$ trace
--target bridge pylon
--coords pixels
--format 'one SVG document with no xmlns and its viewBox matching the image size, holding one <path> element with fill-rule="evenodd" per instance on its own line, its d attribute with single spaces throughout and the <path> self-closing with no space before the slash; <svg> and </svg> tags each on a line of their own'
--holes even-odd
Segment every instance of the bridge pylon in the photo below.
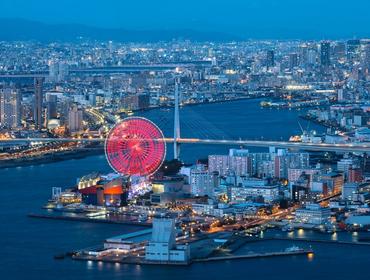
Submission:
<svg viewBox="0 0 370 280">
<path fill-rule="evenodd" d="M 174 109 L 174 159 L 178 159 L 180 154 L 180 143 L 178 143 L 178 139 L 180 139 L 180 125 L 179 106 L 179 102 L 180 104 L 179 97 L 179 79 L 177 79 L 176 78 L 175 83 L 174 102 L 175 100 Z"/>
</svg>

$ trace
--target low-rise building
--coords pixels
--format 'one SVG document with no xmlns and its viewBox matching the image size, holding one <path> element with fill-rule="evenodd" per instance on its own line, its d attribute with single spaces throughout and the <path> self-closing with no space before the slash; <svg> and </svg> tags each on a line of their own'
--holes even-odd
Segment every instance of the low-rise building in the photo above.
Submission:
<svg viewBox="0 0 370 280">
<path fill-rule="evenodd" d="M 322 207 L 318 204 L 310 204 L 303 208 L 301 208 L 296 210 L 296 216 L 295 218 L 296 222 L 317 225 L 325 224 L 325 223 L 329 222 L 330 216 L 331 216 L 331 212 L 330 208 L 324 207 Z"/>
<path fill-rule="evenodd" d="M 230 200 L 233 202 L 243 202 L 247 200 L 248 198 L 255 199 L 262 197 L 264 201 L 268 203 L 277 200 L 279 197 L 279 189 L 277 185 L 268 185 L 246 186 L 240 185 L 238 186 L 232 186 L 230 189 L 231 196 Z"/>
</svg>

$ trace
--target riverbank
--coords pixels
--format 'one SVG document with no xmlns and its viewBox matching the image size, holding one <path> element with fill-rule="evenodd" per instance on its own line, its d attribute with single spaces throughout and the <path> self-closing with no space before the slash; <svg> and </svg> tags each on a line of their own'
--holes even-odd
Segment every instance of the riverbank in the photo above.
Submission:
<svg viewBox="0 0 370 280">
<path fill-rule="evenodd" d="M 230 99 L 202 102 L 188 103 L 185 103 L 181 104 L 181 107 L 188 107 L 204 105 L 218 104 L 234 102 L 245 100 L 254 100 L 263 99 L 267 97 L 265 96 L 244 96 L 240 97 Z M 140 112 L 144 112 L 161 109 L 169 109 L 174 108 L 174 105 L 163 105 L 161 106 L 154 106 L 147 108 L 143 109 L 133 110 L 133 112 L 140 113 Z"/>
<path fill-rule="evenodd" d="M 35 157 L 25 157 L 17 159 L 13 159 L 3 160 L 0 161 L 0 169 L 9 168 L 13 168 L 51 163 L 67 160 L 74 159 L 80 159 L 91 156 L 103 154 L 104 152 L 103 146 L 93 148 L 88 148 L 74 149 L 70 151 L 65 151 L 58 153 L 47 154 Z"/>
<path fill-rule="evenodd" d="M 151 227 L 152 225 L 151 223 L 135 221 L 125 220 L 115 220 L 106 218 L 104 219 L 95 219 L 87 217 L 79 216 L 65 216 L 61 215 L 57 216 L 55 215 L 41 214 L 37 214 L 31 213 L 27 216 L 31 218 L 46 219 L 54 220 L 71 221 L 81 222 L 94 223 L 114 224 L 129 225 L 148 227 Z"/>
</svg>

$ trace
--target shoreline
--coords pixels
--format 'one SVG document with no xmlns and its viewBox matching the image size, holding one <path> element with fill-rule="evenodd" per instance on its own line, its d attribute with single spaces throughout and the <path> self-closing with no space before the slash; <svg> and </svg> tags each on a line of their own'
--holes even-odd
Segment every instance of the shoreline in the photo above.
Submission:
<svg viewBox="0 0 370 280">
<path fill-rule="evenodd" d="M 189 107 L 205 105 L 218 104 L 223 103 L 238 102 L 236 101 L 250 100 L 263 99 L 267 97 L 265 96 L 245 96 L 243 97 L 239 97 L 231 99 L 223 100 L 210 101 L 206 102 L 188 103 L 180 105 L 180 107 Z M 135 113 L 138 112 L 144 112 L 161 109 L 169 109 L 174 108 L 174 105 L 164 105 L 162 106 L 157 106 L 144 109 L 139 109 L 131 111 Z"/>
<path fill-rule="evenodd" d="M 80 159 L 85 158 L 90 156 L 99 155 L 104 153 L 103 146 L 98 148 L 89 148 L 81 150 L 74 150 L 66 152 L 61 153 L 57 153 L 45 155 L 38 157 L 23 158 L 15 160 L 15 159 L 4 160 L 0 161 L 0 169 L 16 168 L 29 166 L 45 164 L 57 162 L 74 159 Z"/>
<path fill-rule="evenodd" d="M 138 226 L 147 227 L 151 227 L 152 225 L 151 223 L 134 221 L 124 221 L 104 219 L 92 219 L 88 217 L 78 217 L 64 216 L 60 216 L 45 214 L 39 214 L 31 213 L 27 215 L 29 218 L 46 219 L 54 220 L 69 221 L 76 222 L 97 223 L 111 224 L 126 225 Z"/>
</svg>

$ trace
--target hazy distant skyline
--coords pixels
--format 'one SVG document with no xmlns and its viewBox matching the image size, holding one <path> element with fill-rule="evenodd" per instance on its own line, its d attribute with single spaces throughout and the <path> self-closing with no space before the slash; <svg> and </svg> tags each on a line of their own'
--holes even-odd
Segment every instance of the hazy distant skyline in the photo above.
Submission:
<svg viewBox="0 0 370 280">
<path fill-rule="evenodd" d="M 184 1 L 158 0 L 127 1 L 123 0 L 61 0 L 57 1 L 45 0 L 2 0 L 0 4 L 0 18 L 20 18 L 49 23 L 75 23 L 99 27 L 134 29 L 192 29 L 202 31 L 217 31 L 226 32 L 247 38 L 299 38 L 303 37 L 312 38 L 326 38 L 363 37 L 370 36 L 370 17 L 368 13 L 370 9 L 370 1 L 366 0 L 246 0 L 188 0 Z"/>
</svg>

